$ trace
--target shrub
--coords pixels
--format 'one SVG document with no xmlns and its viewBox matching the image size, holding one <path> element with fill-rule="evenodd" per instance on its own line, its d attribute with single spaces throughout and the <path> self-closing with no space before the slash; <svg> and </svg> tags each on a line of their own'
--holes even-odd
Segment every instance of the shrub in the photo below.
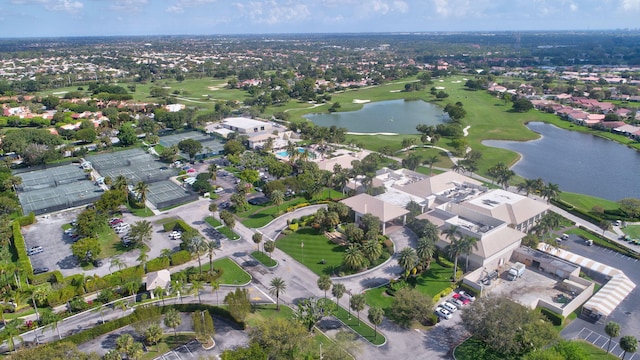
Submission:
<svg viewBox="0 0 640 360">
<path fill-rule="evenodd" d="M 291 223 L 288 228 L 292 231 L 294 232 L 298 230 L 299 226 L 300 225 L 296 222 L 297 223 Z"/>
<path fill-rule="evenodd" d="M 448 268 L 453 268 L 454 264 L 443 256 L 439 256 L 437 259 L 437 263 L 443 267 Z"/>
<path fill-rule="evenodd" d="M 439 302 L 441 298 L 445 297 L 449 294 L 454 290 L 454 287 L 448 287 L 446 288 L 437 294 L 433 297 L 434 303 L 435 303 Z"/>
<path fill-rule="evenodd" d="M 140 265 L 120 270 L 108 275 L 104 276 L 103 280 L 104 279 L 106 286 L 116 286 L 124 284 L 133 280 L 137 280 L 141 279 L 144 275 L 144 270 Z"/>
<path fill-rule="evenodd" d="M 21 226 L 25 226 L 33 224 L 36 222 L 35 214 L 34 212 L 30 212 L 29 214 L 18 218 L 18 222 Z"/>
<path fill-rule="evenodd" d="M 188 251 L 184 250 L 179 250 L 181 251 L 176 252 L 171 255 L 171 265 L 174 266 L 180 265 L 185 263 L 191 260 L 191 255 Z"/>
<path fill-rule="evenodd" d="M 21 230 L 20 223 L 15 220 L 12 224 L 12 233 L 13 245 L 16 251 L 18 258 L 18 267 L 24 272 L 28 275 L 33 275 L 33 270 L 30 259 L 27 254 L 26 246 Z"/>
<path fill-rule="evenodd" d="M 545 308 L 539 308 L 540 311 L 543 316 L 547 319 L 555 326 L 560 326 L 562 325 L 564 321 L 564 317 L 563 316 Z"/>
<path fill-rule="evenodd" d="M 187 224 L 182 220 L 178 219 L 176 219 L 163 224 L 163 228 L 165 232 L 177 231 L 186 232 L 190 230 L 195 231 L 192 227 Z"/>
<path fill-rule="evenodd" d="M 151 260 L 146 263 L 147 271 L 148 272 L 153 272 L 168 268 L 170 264 L 169 258 L 165 257 L 160 257 Z"/>
<path fill-rule="evenodd" d="M 477 290 L 463 283 L 458 286 L 467 293 L 468 293 L 476 297 L 480 296 L 479 295 Z"/>
</svg>

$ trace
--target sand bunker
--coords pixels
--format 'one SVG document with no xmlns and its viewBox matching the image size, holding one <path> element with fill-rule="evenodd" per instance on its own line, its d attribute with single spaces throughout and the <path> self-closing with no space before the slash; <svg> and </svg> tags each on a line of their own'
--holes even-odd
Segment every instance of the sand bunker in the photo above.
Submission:
<svg viewBox="0 0 640 360">
<path fill-rule="evenodd" d="M 211 91 L 216 91 L 221 89 L 225 86 L 223 85 L 217 85 L 215 86 L 210 86 L 206 88 Z"/>
<path fill-rule="evenodd" d="M 371 102 L 371 100 L 365 100 L 357 99 L 353 99 L 353 101 L 352 102 L 356 104 L 363 104 Z"/>
<path fill-rule="evenodd" d="M 435 89 L 439 90 L 443 90 L 446 88 L 444 87 L 438 86 L 440 87 L 435 87 Z"/>
<path fill-rule="evenodd" d="M 391 90 L 388 92 L 393 93 L 397 93 L 403 91 L 401 90 Z"/>
</svg>

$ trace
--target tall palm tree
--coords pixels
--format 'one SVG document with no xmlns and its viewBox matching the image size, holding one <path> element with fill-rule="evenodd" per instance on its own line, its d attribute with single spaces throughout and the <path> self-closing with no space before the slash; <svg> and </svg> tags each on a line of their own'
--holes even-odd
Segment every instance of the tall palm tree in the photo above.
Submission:
<svg viewBox="0 0 640 360">
<path fill-rule="evenodd" d="M 438 155 L 434 155 L 432 156 L 428 156 L 423 162 L 423 164 L 428 165 L 430 170 L 430 172 L 429 176 L 432 176 L 433 170 L 433 166 L 439 161 L 439 157 Z"/>
<path fill-rule="evenodd" d="M 474 237 L 466 235 L 462 237 L 461 242 L 461 252 L 463 252 L 466 254 L 466 258 L 465 271 L 469 271 L 469 258 L 471 254 L 474 249 L 476 250 L 478 249 L 478 245 L 479 239 Z"/>
<path fill-rule="evenodd" d="M 518 192 L 525 192 L 527 197 L 531 194 L 529 193 L 535 192 L 537 188 L 537 180 L 535 179 L 525 179 L 523 183 L 518 184 L 517 189 Z"/>
<path fill-rule="evenodd" d="M 459 162 L 457 162 L 452 166 L 452 170 L 457 173 L 460 173 L 465 171 L 465 170 L 464 166 Z"/>
<path fill-rule="evenodd" d="M 346 291 L 346 288 L 344 284 L 340 283 L 334 283 L 332 287 L 332 295 L 336 298 L 336 302 L 339 307 L 339 301 Z"/>
<path fill-rule="evenodd" d="M 210 267 L 209 270 L 210 274 L 214 270 L 212 260 L 215 255 L 215 251 L 217 248 L 217 244 L 213 241 L 208 241 L 204 243 L 206 244 L 206 250 L 208 254 Z"/>
<path fill-rule="evenodd" d="M 212 163 L 208 166 L 207 171 L 207 172 L 209 176 L 212 181 L 216 181 L 217 179 L 217 171 L 218 167 L 217 164 L 213 163 Z"/>
<path fill-rule="evenodd" d="M 298 152 L 295 143 L 289 141 L 286 146 L 286 151 L 289 157 L 289 161 L 292 165 L 294 162 L 294 161 L 299 153 Z"/>
<path fill-rule="evenodd" d="M 2 332 L 7 339 L 7 345 L 10 352 L 16 350 L 16 341 L 15 343 L 16 337 L 22 344 L 24 341 L 20 334 L 21 332 L 18 327 L 20 322 L 18 320 L 14 320 L 8 323 L 7 323 Z"/>
<path fill-rule="evenodd" d="M 421 237 L 418 242 L 416 249 L 416 253 L 418 257 L 420 263 L 425 264 L 426 268 L 429 268 L 431 260 L 436 250 L 435 242 L 431 238 L 427 237 Z"/>
<path fill-rule="evenodd" d="M 318 278 L 317 283 L 319 289 L 324 291 L 324 296 L 325 300 L 327 296 L 327 291 L 332 288 L 332 283 L 331 279 L 328 275 L 324 274 Z"/>
<path fill-rule="evenodd" d="M 279 296 L 284 293 L 286 292 L 286 287 L 287 287 L 285 282 L 282 278 L 278 277 L 271 279 L 269 293 L 274 296 L 276 296 L 277 302 L 277 308 L 278 312 L 280 310 L 279 305 Z"/>
<path fill-rule="evenodd" d="M 202 291 L 204 287 L 202 282 L 197 280 L 193 280 L 191 283 L 191 290 L 194 294 L 198 296 L 198 302 L 202 304 L 200 292 Z"/>
<path fill-rule="evenodd" d="M 201 255 L 208 251 L 208 247 L 207 242 L 199 235 L 195 234 L 190 238 L 186 239 L 187 249 L 192 255 L 197 258 L 199 266 L 199 273 L 202 274 Z"/>
<path fill-rule="evenodd" d="M 634 353 L 637 351 L 638 346 L 638 342 L 637 338 L 633 336 L 628 335 L 623 337 L 622 337 L 620 341 L 620 346 L 624 351 L 622 358 L 624 360 L 626 356 L 627 352 Z"/>
<path fill-rule="evenodd" d="M 181 324 L 182 320 L 180 313 L 176 310 L 172 308 L 169 308 L 165 314 L 164 322 L 165 326 L 169 327 L 174 329 L 174 335 L 177 339 L 177 327 Z"/>
<path fill-rule="evenodd" d="M 277 213 L 279 213 L 279 207 L 283 204 L 284 200 L 284 193 L 280 190 L 273 190 L 270 194 L 270 200 L 276 205 L 277 209 Z"/>
<path fill-rule="evenodd" d="M 609 353 L 611 344 L 612 338 L 617 337 L 620 335 L 620 325 L 615 322 L 611 321 L 606 324 L 605 328 L 605 332 L 609 337 L 609 339 L 607 349 L 607 353 Z"/>
<path fill-rule="evenodd" d="M 126 177 L 123 175 L 118 175 L 115 180 L 113 185 L 113 189 L 122 191 L 125 194 L 129 193 L 128 192 L 128 186 Z"/>
<path fill-rule="evenodd" d="M 366 302 L 364 294 L 354 294 L 350 299 L 350 308 L 355 311 L 357 312 L 358 321 L 358 325 L 360 325 L 360 323 L 359 312 L 363 310 L 365 306 Z"/>
<path fill-rule="evenodd" d="M 119 271 L 120 270 L 125 267 L 126 267 L 126 265 L 120 258 L 116 257 L 115 257 L 110 260 L 109 270 L 111 274 L 111 271 L 112 267 L 117 267 Z"/>
<path fill-rule="evenodd" d="M 457 279 L 457 272 L 458 258 L 462 250 L 462 240 L 459 238 L 452 238 L 450 244 L 446 246 L 445 251 L 454 263 L 453 277 L 454 283 Z"/>
<path fill-rule="evenodd" d="M 216 297 L 217 305 L 219 305 L 218 291 L 220 288 L 220 283 L 216 280 L 210 280 L 212 281 L 208 284 L 211 286 L 212 290 L 212 292 L 216 294 Z"/>
<path fill-rule="evenodd" d="M 136 183 L 134 190 L 138 195 L 138 199 L 140 203 L 145 207 L 146 197 L 150 186 L 143 181 L 139 181 L 141 182 Z"/>
<path fill-rule="evenodd" d="M 168 259 L 167 264 L 170 264 L 171 257 L 172 253 L 171 249 L 165 249 L 167 248 L 163 249 L 162 249 L 160 253 L 160 257 Z"/>
<path fill-rule="evenodd" d="M 369 310 L 368 314 L 368 318 L 371 323 L 374 324 L 374 340 L 377 336 L 377 326 L 382 322 L 384 314 L 384 310 L 382 308 L 378 307 L 371 307 Z"/>
<path fill-rule="evenodd" d="M 165 304 L 164 297 L 165 293 L 165 289 L 163 287 L 159 286 L 153 289 L 153 293 L 154 297 L 160 297 L 163 303 L 163 307 Z"/>
<path fill-rule="evenodd" d="M 143 269 L 146 274 L 146 264 L 149 258 L 148 254 L 147 253 L 143 248 L 140 252 L 139 256 L 137 257 L 136 261 L 138 261 L 140 265 Z"/>
<path fill-rule="evenodd" d="M 382 254 L 382 246 L 378 240 L 374 238 L 364 242 L 362 246 L 362 250 L 367 259 L 372 263 L 379 258 Z M 338 215 L 333 212 L 329 214 L 332 214 Z"/>
<path fill-rule="evenodd" d="M 418 257 L 414 249 L 410 247 L 404 247 L 399 253 L 398 259 L 398 263 L 403 269 L 406 277 L 411 269 L 412 269 L 417 265 Z"/>
</svg>

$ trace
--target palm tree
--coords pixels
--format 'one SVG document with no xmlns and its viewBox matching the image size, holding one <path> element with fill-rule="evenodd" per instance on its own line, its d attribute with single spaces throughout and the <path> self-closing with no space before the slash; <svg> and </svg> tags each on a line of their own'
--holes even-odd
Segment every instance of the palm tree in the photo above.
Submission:
<svg viewBox="0 0 640 360">
<path fill-rule="evenodd" d="M 264 250 L 269 253 L 270 259 L 272 255 L 272 253 L 275 249 L 275 242 L 271 240 L 267 240 L 263 246 Z"/>
<path fill-rule="evenodd" d="M 6 187 L 7 185 L 12 188 L 13 191 L 16 192 L 16 187 L 22 184 L 22 178 L 18 176 L 11 176 L 6 180 L 5 185 Z"/>
<path fill-rule="evenodd" d="M 153 293 L 154 297 L 158 297 L 162 299 L 163 305 L 164 307 L 165 303 L 164 298 L 165 293 L 165 289 L 160 286 L 157 287 L 153 289 Z"/>
<path fill-rule="evenodd" d="M 128 354 L 131 350 L 135 342 L 132 336 L 132 335 L 126 333 L 121 335 L 116 339 L 116 352 Z"/>
<path fill-rule="evenodd" d="M 115 180 L 113 184 L 113 189 L 119 190 L 126 195 L 128 192 L 128 187 L 127 180 L 124 175 L 118 175 Z"/>
<path fill-rule="evenodd" d="M 360 323 L 359 312 L 363 310 L 365 306 L 365 298 L 364 294 L 356 294 L 351 297 L 350 302 L 350 308 L 355 311 L 357 312 L 358 321 L 358 325 L 360 325 Z"/>
<path fill-rule="evenodd" d="M 176 339 L 177 337 L 177 327 L 181 324 L 182 320 L 182 319 L 179 312 L 173 308 L 169 308 L 165 314 L 164 321 L 165 326 L 169 327 L 174 329 L 174 335 Z"/>
<path fill-rule="evenodd" d="M 149 221 L 145 220 L 137 221 L 131 226 L 130 236 L 136 245 L 139 246 L 150 241 L 152 238 L 153 229 L 152 225 Z"/>
<path fill-rule="evenodd" d="M 212 181 L 216 181 L 217 179 L 217 170 L 218 166 L 214 163 L 212 163 L 208 166 L 207 171 L 207 172 L 209 176 Z"/>
<path fill-rule="evenodd" d="M 457 230 L 457 226 L 451 226 L 451 227 L 443 231 L 443 233 L 450 242 L 450 244 L 445 248 L 445 252 L 451 257 L 454 262 L 454 267 L 453 280 L 456 281 L 457 267 L 458 259 L 461 249 L 461 242 L 459 236 L 461 236 L 460 232 Z"/>
<path fill-rule="evenodd" d="M 547 183 L 547 185 L 542 189 L 541 190 L 541 195 L 545 198 L 547 199 L 547 204 L 551 200 L 555 200 L 561 192 L 558 184 L 551 183 Z"/>
<path fill-rule="evenodd" d="M 285 150 L 286 148 L 287 155 L 288 153 L 290 163 L 293 163 L 295 159 L 298 154 L 297 147 L 296 149 L 295 143 L 294 143 L 290 141 L 287 144 Z"/>
<path fill-rule="evenodd" d="M 430 170 L 430 172 L 429 176 L 432 176 L 433 168 L 433 166 L 439 161 L 439 157 L 438 155 L 434 155 L 426 158 L 423 162 L 423 164 L 428 165 Z"/>
<path fill-rule="evenodd" d="M 425 264 L 426 268 L 429 268 L 431 260 L 436 250 L 435 242 L 431 238 L 427 237 L 421 237 L 418 242 L 416 249 L 416 253 L 418 257 L 420 263 Z"/>
<path fill-rule="evenodd" d="M 125 267 L 126 267 L 126 265 L 120 258 L 116 257 L 115 257 L 111 259 L 109 267 L 109 271 L 111 272 L 112 267 L 117 267 L 119 271 L 120 270 Z"/>
<path fill-rule="evenodd" d="M 461 242 L 461 252 L 463 252 L 466 254 L 466 258 L 465 271 L 469 271 L 469 258 L 471 254 L 474 249 L 477 250 L 478 248 L 478 240 L 480 239 L 470 236 L 466 236 L 466 235 L 462 237 Z"/>
<path fill-rule="evenodd" d="M 399 252 L 398 259 L 398 264 L 404 269 L 405 278 L 408 277 L 410 270 L 414 268 L 417 264 L 418 258 L 414 249 L 410 247 L 405 247 Z"/>
<path fill-rule="evenodd" d="M 272 295 L 276 296 L 277 302 L 277 308 L 278 312 L 280 310 L 279 305 L 279 298 L 280 294 L 282 294 L 286 292 L 286 287 L 287 287 L 285 282 L 282 278 L 278 277 L 271 279 L 270 285 L 269 292 Z"/>
<path fill-rule="evenodd" d="M 377 326 L 381 323 L 383 319 L 384 313 L 383 309 L 379 307 L 371 307 L 369 308 L 368 317 L 369 321 L 373 324 L 374 324 L 374 340 L 377 336 Z"/>
<path fill-rule="evenodd" d="M 261 233 L 257 232 L 256 232 L 252 235 L 252 239 L 253 241 L 257 246 L 258 251 L 260 251 L 259 245 L 262 240 L 263 236 Z"/>
<path fill-rule="evenodd" d="M 284 200 L 284 193 L 280 190 L 273 190 L 270 195 L 270 200 L 276 205 L 277 209 L 277 214 L 279 214 L 279 207 L 283 204 Z"/>
<path fill-rule="evenodd" d="M 207 251 L 208 251 L 208 247 L 207 243 L 200 235 L 194 234 L 191 238 L 186 239 L 187 249 L 191 254 L 197 258 L 199 265 L 199 273 L 202 274 L 201 255 Z"/>
<path fill-rule="evenodd" d="M 325 300 L 327 296 L 327 291 L 332 288 L 332 283 L 331 279 L 328 275 L 324 274 L 318 278 L 317 283 L 319 289 L 324 291 L 324 296 Z"/>
<path fill-rule="evenodd" d="M 151 324 L 144 332 L 145 341 L 150 345 L 156 345 L 157 347 L 158 342 L 162 339 L 163 331 L 161 327 L 157 324 Z"/>
<path fill-rule="evenodd" d="M 18 327 L 20 322 L 18 320 L 14 320 L 6 324 L 6 325 L 2 331 L 3 335 L 7 338 L 7 345 L 10 352 L 16 350 L 16 345 L 15 341 L 16 337 L 22 344 L 24 341 L 20 334 L 21 332 Z"/>
<path fill-rule="evenodd" d="M 346 288 L 344 284 L 340 283 L 334 283 L 332 289 L 332 295 L 336 298 L 336 302 L 339 307 L 339 301 L 346 291 Z"/>
<path fill-rule="evenodd" d="M 622 359 L 624 360 L 627 352 L 634 353 L 637 351 L 638 345 L 638 339 L 633 336 L 628 335 L 621 338 L 620 342 L 620 346 L 624 351 Z"/>
<path fill-rule="evenodd" d="M 452 165 L 452 170 L 457 173 L 460 173 L 465 171 L 465 169 L 463 165 L 458 162 L 456 163 L 454 163 L 453 167 Z"/>
<path fill-rule="evenodd" d="M 134 190 L 138 195 L 138 198 L 143 207 L 144 205 L 145 207 L 146 197 L 149 189 L 149 185 L 144 182 L 145 181 L 141 181 L 137 183 L 136 184 Z"/>
<path fill-rule="evenodd" d="M 605 328 L 605 332 L 609 337 L 609 339 L 607 347 L 607 353 L 609 353 L 611 344 L 612 338 L 617 337 L 620 335 L 620 325 L 615 322 L 611 321 L 606 324 Z"/>
<path fill-rule="evenodd" d="M 146 274 L 146 264 L 148 260 L 149 257 L 147 253 L 143 248 L 140 252 L 139 256 L 137 257 L 136 261 L 138 261 L 140 265 L 143 269 Z"/>
<path fill-rule="evenodd" d="M 345 250 L 344 254 L 343 263 L 349 268 L 355 270 L 360 269 L 364 265 L 365 259 L 363 254 L 358 244 L 352 244 Z"/>
<path fill-rule="evenodd" d="M 382 254 L 382 246 L 378 240 L 379 239 L 370 239 L 363 244 L 362 249 L 363 253 L 368 260 L 372 263 L 379 258 Z M 338 215 L 333 212 L 329 214 L 332 214 Z"/>
<path fill-rule="evenodd" d="M 217 305 L 219 305 L 218 291 L 220 288 L 220 283 L 216 280 L 211 280 L 210 285 L 212 289 L 212 292 L 216 294 L 216 297 Z"/>
<path fill-rule="evenodd" d="M 172 253 L 171 249 L 166 249 L 166 248 L 161 250 L 160 257 L 165 258 L 169 261 L 166 263 L 170 264 L 171 257 Z"/>
<path fill-rule="evenodd" d="M 535 179 L 525 179 L 522 183 L 518 184 L 518 188 L 517 189 L 518 192 L 525 192 L 527 197 L 531 194 L 529 193 L 535 192 L 537 188 L 537 180 Z"/>
<path fill-rule="evenodd" d="M 201 299 L 200 292 L 202 291 L 204 287 L 202 282 L 197 280 L 193 280 L 191 283 L 191 290 L 194 294 L 198 296 L 198 302 L 202 304 Z"/>
<path fill-rule="evenodd" d="M 205 241 L 206 248 L 207 254 L 208 252 L 209 262 L 210 267 L 208 272 L 212 273 L 214 269 L 213 266 L 212 260 L 215 255 L 215 251 L 217 248 L 217 244 L 213 241 L 207 241 L 206 243 Z"/>
</svg>

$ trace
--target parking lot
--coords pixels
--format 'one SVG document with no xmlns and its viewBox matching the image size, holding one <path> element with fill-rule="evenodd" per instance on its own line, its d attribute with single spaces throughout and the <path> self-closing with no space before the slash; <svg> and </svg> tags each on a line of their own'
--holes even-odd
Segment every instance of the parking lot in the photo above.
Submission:
<svg viewBox="0 0 640 360">
<path fill-rule="evenodd" d="M 74 242 L 70 236 L 63 234 L 62 225 L 72 222 L 84 207 L 78 209 L 38 216 L 36 224 L 22 228 L 27 249 L 37 246 L 42 246 L 43 252 L 30 256 L 31 261 L 33 268 L 47 268 L 51 271 L 59 269 L 65 277 L 77 273 L 79 264 L 76 259 L 72 254 L 70 245 Z"/>
<path fill-rule="evenodd" d="M 554 297 L 559 291 L 554 288 L 557 282 L 556 279 L 527 268 L 522 276 L 514 281 L 506 280 L 504 276 L 495 280 L 495 284 L 487 292 L 491 294 L 510 298 L 519 303 L 530 308 L 534 308 L 538 304 L 538 299 L 542 298 L 552 303 Z"/>
<path fill-rule="evenodd" d="M 609 341 L 609 337 L 605 334 L 601 334 L 586 328 L 584 328 L 578 333 L 577 339 L 581 339 L 591 343 L 596 346 L 606 351 Z M 610 347 L 610 351 L 614 356 L 620 357 L 624 354 L 624 350 L 620 347 L 618 342 L 612 339 Z M 640 358 L 637 353 L 631 353 L 626 356 L 626 360 L 636 359 Z"/>
<path fill-rule="evenodd" d="M 202 349 L 201 344 L 195 340 L 193 340 L 186 344 L 164 354 L 154 359 L 155 360 L 173 360 L 190 359 L 195 358 L 194 354 L 198 352 L 197 351 Z"/>
</svg>

